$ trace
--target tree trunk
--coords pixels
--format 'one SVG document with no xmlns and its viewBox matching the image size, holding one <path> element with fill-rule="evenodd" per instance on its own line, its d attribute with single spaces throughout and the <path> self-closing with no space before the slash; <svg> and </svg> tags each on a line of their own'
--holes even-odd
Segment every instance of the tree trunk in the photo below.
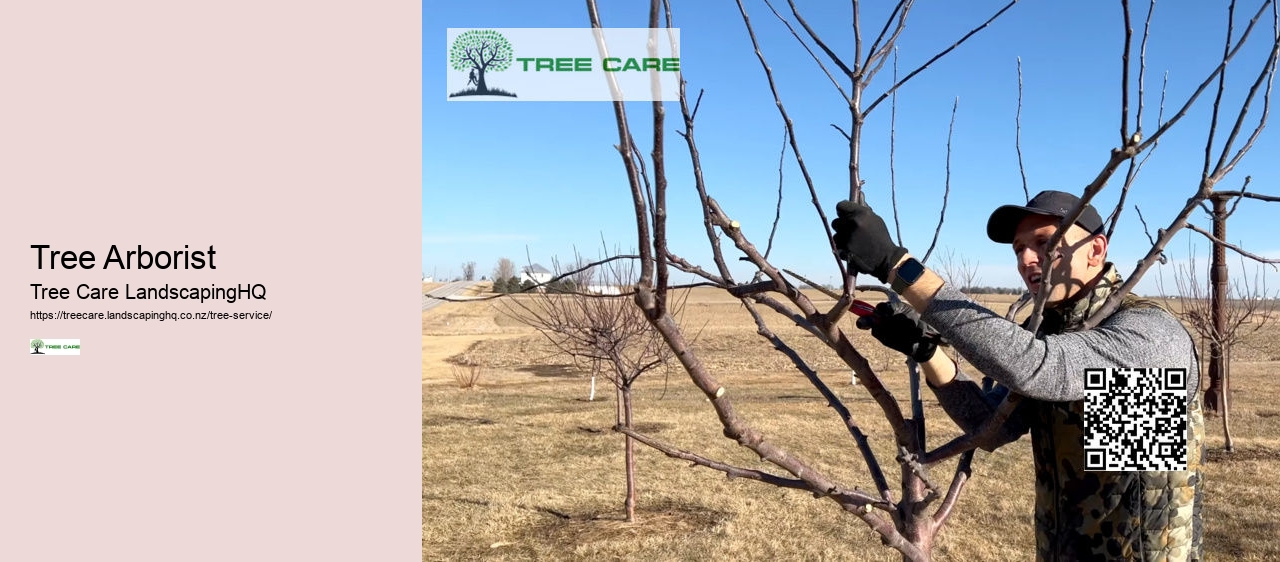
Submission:
<svg viewBox="0 0 1280 562">
<path fill-rule="evenodd" d="M 634 440 L 628 435 L 625 440 L 626 486 L 626 495 L 625 506 L 627 522 L 632 523 L 636 521 L 635 513 L 636 501 L 634 445 Z M 622 386 L 621 392 L 623 423 L 626 428 L 631 429 L 632 425 L 632 414 L 631 389 L 627 386 Z"/>
<path fill-rule="evenodd" d="M 1224 390 L 1220 397 L 1223 407 L 1221 411 L 1222 415 L 1224 436 L 1225 440 L 1225 448 L 1226 452 L 1233 452 L 1233 440 L 1231 436 L 1229 421 L 1230 398 L 1229 392 Z M 1227 367 L 1224 372 L 1222 380 L 1224 389 L 1229 389 L 1230 385 L 1230 350 L 1228 347 L 1227 354 L 1225 363 Z"/>
<path fill-rule="evenodd" d="M 477 86 L 477 92 L 483 93 L 488 91 L 485 78 L 485 69 L 481 67 L 478 71 Z"/>
<path fill-rule="evenodd" d="M 903 500 L 898 504 L 900 515 L 899 527 L 904 538 L 918 548 L 922 558 L 913 558 L 906 554 L 902 555 L 904 562 L 928 562 L 931 558 L 933 541 L 937 530 L 935 522 L 924 503 L 928 490 L 924 480 L 918 476 L 916 472 L 904 466 L 902 472 L 902 484 Z M 910 419 L 906 421 L 912 435 L 919 439 L 918 420 Z M 924 450 L 917 446 L 914 450 Z"/>
<path fill-rule="evenodd" d="M 1210 277 L 1211 291 L 1211 317 L 1213 334 L 1210 340 L 1209 385 L 1204 394 L 1206 411 L 1220 413 L 1225 412 L 1226 404 L 1225 396 L 1229 391 L 1225 375 L 1226 370 L 1224 345 L 1226 328 L 1227 280 L 1226 247 L 1215 242 L 1213 249 Z M 1214 197 L 1213 230 L 1214 236 L 1221 240 L 1226 240 L 1226 198 Z"/>
</svg>

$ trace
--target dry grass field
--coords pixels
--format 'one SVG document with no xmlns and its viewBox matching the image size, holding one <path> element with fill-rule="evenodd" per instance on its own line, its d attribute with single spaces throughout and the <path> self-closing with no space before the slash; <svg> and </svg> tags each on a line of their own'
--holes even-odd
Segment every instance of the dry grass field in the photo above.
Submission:
<svg viewBox="0 0 1280 562">
<path fill-rule="evenodd" d="M 596 401 L 588 401 L 589 380 L 531 330 L 501 313 L 491 301 L 446 304 L 422 314 L 423 560 L 435 560 L 900 560 L 863 522 L 839 510 L 833 502 L 696 467 L 637 444 L 638 523 L 623 522 L 623 436 L 610 430 L 616 416 L 612 387 L 601 379 Z M 1280 326 L 1270 326 L 1248 338 L 1234 354 L 1232 423 L 1236 452 L 1224 454 L 1221 419 L 1210 417 L 1205 492 L 1206 550 L 1210 560 L 1280 561 L 1280 397 L 1272 374 L 1280 364 Z M 695 348 L 726 388 L 741 413 L 772 440 L 847 484 L 873 489 L 863 461 L 837 415 L 779 353 L 765 345 L 739 303 L 717 291 L 696 290 L 685 305 L 682 326 L 697 337 Z M 935 561 L 1029 560 L 1035 557 L 1032 524 L 1033 477 L 1028 438 L 991 453 L 977 453 L 973 478 L 938 540 Z M 684 449 L 746 467 L 778 471 L 723 437 L 712 409 L 678 365 L 669 372 L 646 373 L 635 387 L 637 429 Z M 892 483 L 899 472 L 890 447 L 893 438 L 885 418 L 861 387 L 849 385 L 850 373 L 816 339 L 774 315 L 770 326 L 810 361 L 866 430 Z M 900 401 L 908 393 L 901 357 L 850 326 L 847 330 Z M 929 443 L 935 446 L 960 433 L 926 392 Z M 455 365 L 477 364 L 482 375 L 477 388 L 461 390 L 454 380 Z M 988 304 L 1002 312 L 1012 298 L 995 296 Z M 945 486 L 955 463 L 934 474 Z"/>
</svg>

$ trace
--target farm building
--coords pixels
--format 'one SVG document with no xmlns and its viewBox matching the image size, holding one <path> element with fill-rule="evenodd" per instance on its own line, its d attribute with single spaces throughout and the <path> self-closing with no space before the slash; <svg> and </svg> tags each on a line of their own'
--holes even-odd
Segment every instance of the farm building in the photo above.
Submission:
<svg viewBox="0 0 1280 562">
<path fill-rule="evenodd" d="M 527 280 L 540 284 L 549 282 L 553 277 L 552 272 L 537 263 L 521 268 L 520 279 L 522 283 Z"/>
</svg>

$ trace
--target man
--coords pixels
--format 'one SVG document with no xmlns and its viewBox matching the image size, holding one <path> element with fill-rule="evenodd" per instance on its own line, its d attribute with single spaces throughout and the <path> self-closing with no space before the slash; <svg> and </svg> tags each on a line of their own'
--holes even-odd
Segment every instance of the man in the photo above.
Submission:
<svg viewBox="0 0 1280 562">
<path fill-rule="evenodd" d="M 987 234 L 994 242 L 1013 245 L 1019 273 L 1030 292 L 1049 291 L 1044 320 L 1035 334 L 975 302 L 931 272 L 892 241 L 882 219 L 867 206 L 847 201 L 839 204 L 834 241 L 854 272 L 873 275 L 902 295 L 908 304 L 879 304 L 871 322 L 859 322 L 884 344 L 914 357 L 947 414 L 967 432 L 977 431 L 1009 391 L 1024 397 L 1002 428 L 998 447 L 1031 432 L 1036 472 L 1036 509 L 1037 560 L 1048 561 L 1138 560 L 1143 561 L 1201 560 L 1202 526 L 1200 512 L 1203 423 L 1198 396 L 1199 369 L 1192 337 L 1173 316 L 1148 301 L 1128 295 L 1119 309 L 1088 331 L 1080 326 L 1122 282 L 1113 264 L 1106 261 L 1108 243 L 1100 216 L 1090 204 L 1063 236 L 1059 257 L 1047 264 L 1047 242 L 1079 199 L 1068 193 L 1045 190 L 1023 206 L 1000 206 L 988 219 Z M 1084 470 L 1084 428 L 1085 368 L 1186 367 L 1188 396 L 1187 470 L 1183 471 L 1107 472 Z M 943 353 L 936 353 L 934 329 L 979 371 L 999 384 L 988 394 Z"/>
</svg>

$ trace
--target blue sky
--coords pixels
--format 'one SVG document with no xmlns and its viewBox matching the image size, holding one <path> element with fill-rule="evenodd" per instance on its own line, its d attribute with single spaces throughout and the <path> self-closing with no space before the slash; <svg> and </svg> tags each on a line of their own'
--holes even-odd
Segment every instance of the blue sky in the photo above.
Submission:
<svg viewBox="0 0 1280 562">
<path fill-rule="evenodd" d="M 1031 194 L 1045 188 L 1080 192 L 1099 172 L 1119 138 L 1122 22 L 1119 2 L 1024 2 L 902 88 L 897 103 L 895 169 L 904 245 L 919 256 L 928 248 L 938 218 L 945 181 L 947 131 L 953 102 L 959 97 L 951 155 L 950 199 L 939 245 L 980 263 L 981 283 L 1018 287 L 1012 251 L 985 238 L 985 221 L 996 205 L 1024 202 L 1014 143 L 1018 56 L 1023 66 L 1022 148 Z M 460 263 L 475 260 L 479 275 L 487 275 L 501 256 L 521 264 L 571 261 L 574 250 L 593 258 L 604 244 L 630 253 L 637 245 L 633 213 L 610 102 L 463 103 L 446 101 L 446 28 L 589 27 L 584 2 L 493 2 L 436 4 L 424 8 L 423 272 L 443 279 L 460 275 Z M 776 205 L 783 126 L 735 2 L 673 1 L 673 17 L 681 32 L 681 67 L 692 96 L 705 89 L 695 131 L 709 191 L 760 248 L 766 244 Z M 830 124 L 848 128 L 849 115 L 838 92 L 763 2 L 744 2 L 794 125 L 801 151 L 828 214 L 848 193 L 847 142 Z M 1133 189 L 1111 247 L 1111 257 L 1126 275 L 1149 246 L 1133 208 L 1135 202 L 1153 229 L 1166 225 L 1192 193 L 1200 176 L 1213 93 L 1211 88 L 1160 144 Z M 1157 5 L 1148 50 L 1145 132 L 1155 132 L 1162 76 L 1168 71 L 1167 117 L 1179 106 L 1220 59 L 1227 18 L 1225 3 L 1183 3 Z M 772 257 L 775 265 L 800 271 L 821 282 L 835 282 L 838 274 L 793 154 L 783 164 L 783 214 Z M 670 102 L 666 127 L 671 250 L 712 270 L 697 201 L 677 103 Z M 994 13 L 1004 3 L 985 1 L 923 2 L 915 7 L 899 43 L 899 70 L 904 75 Z M 868 202 L 891 223 L 888 102 L 873 111 L 864 130 L 862 168 Z M 1246 175 L 1252 176 L 1251 190 L 1280 195 L 1280 124 L 1273 123 L 1220 189 L 1238 189 Z M 1280 258 L 1274 227 L 1280 204 L 1246 200 L 1229 222 L 1228 239 L 1257 253 Z M 797 2 L 802 14 L 839 53 L 852 57 L 853 36 L 848 2 Z M 1228 69 L 1223 107 L 1235 109 L 1266 57 L 1271 27 L 1262 25 Z M 645 27 L 647 2 L 600 0 L 605 27 Z M 651 103 L 627 103 L 633 133 L 646 155 L 651 149 Z M 1177 264 L 1193 249 L 1202 264 L 1211 247 L 1199 234 L 1184 230 L 1166 249 Z M 868 44 L 893 2 L 868 2 L 862 15 Z M 1118 201 L 1123 176 L 1117 175 L 1094 202 L 1105 217 Z M 1135 2 L 1133 65 L 1147 5 Z M 888 64 L 867 91 L 874 98 L 893 82 Z M 1237 12 L 1237 36 L 1258 5 L 1249 1 Z M 1155 294 L 1158 266 L 1150 271 L 1138 290 Z M 1197 211 L 1191 222 L 1209 230 L 1209 219 Z M 1259 98 L 1247 126 L 1250 131 L 1262 104 Z M 748 278 L 752 270 L 741 264 L 735 275 Z M 1280 287 L 1280 276 L 1270 272 L 1271 288 Z M 1172 270 L 1165 266 L 1166 285 L 1172 289 Z M 1229 121 L 1219 126 L 1219 140 L 1229 129 Z"/>
</svg>

